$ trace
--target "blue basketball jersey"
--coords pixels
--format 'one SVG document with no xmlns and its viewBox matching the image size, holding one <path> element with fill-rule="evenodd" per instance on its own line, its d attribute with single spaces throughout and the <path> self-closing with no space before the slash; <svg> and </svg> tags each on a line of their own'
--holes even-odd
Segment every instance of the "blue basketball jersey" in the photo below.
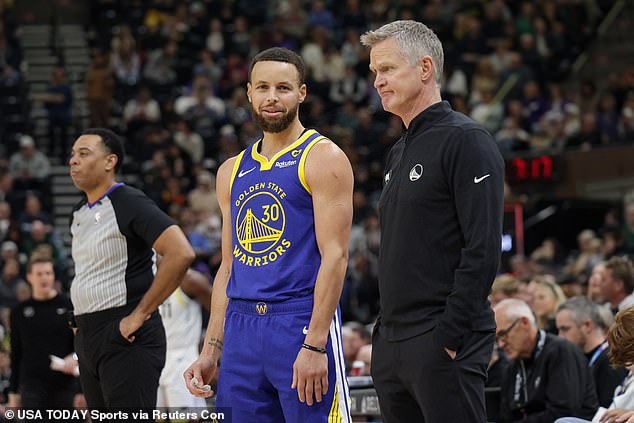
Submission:
<svg viewBox="0 0 634 423">
<path fill-rule="evenodd" d="M 321 258 L 316 242 L 312 196 L 304 176 L 304 168 L 307 155 L 312 146 L 325 138 L 314 130 L 306 130 L 296 141 L 276 154 L 269 160 L 258 152 L 261 139 L 238 155 L 233 167 L 230 184 L 233 265 L 226 295 L 233 299 L 258 300 L 275 302 L 312 296 Z"/>
</svg>

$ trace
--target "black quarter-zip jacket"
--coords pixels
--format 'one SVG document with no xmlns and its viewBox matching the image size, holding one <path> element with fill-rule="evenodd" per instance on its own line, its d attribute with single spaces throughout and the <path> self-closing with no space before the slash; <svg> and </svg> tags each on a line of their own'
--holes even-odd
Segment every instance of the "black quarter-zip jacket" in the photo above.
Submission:
<svg viewBox="0 0 634 423">
<path fill-rule="evenodd" d="M 389 153 L 384 174 L 384 187 L 380 201 L 381 240 L 379 280 L 381 312 L 379 330 L 390 341 L 404 340 L 434 329 L 434 340 L 447 348 L 459 350 L 466 335 L 473 331 L 492 331 L 495 327 L 493 314 L 487 299 L 500 260 L 504 188 L 504 162 L 492 137 L 483 127 L 464 115 L 452 110 L 448 102 L 442 101 L 429 107 L 413 119 L 408 128 Z"/>
</svg>

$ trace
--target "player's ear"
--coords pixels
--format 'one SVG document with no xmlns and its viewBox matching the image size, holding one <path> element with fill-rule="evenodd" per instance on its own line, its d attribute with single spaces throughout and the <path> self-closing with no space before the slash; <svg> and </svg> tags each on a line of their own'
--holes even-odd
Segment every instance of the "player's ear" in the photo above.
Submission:
<svg viewBox="0 0 634 423">
<path fill-rule="evenodd" d="M 299 89 L 299 97 L 298 99 L 299 103 L 303 103 L 306 97 L 307 93 L 307 89 L 306 84 L 302 84 Z"/>
<path fill-rule="evenodd" d="M 252 91 L 252 86 L 250 82 L 248 82 L 247 85 L 247 96 L 249 103 L 252 103 L 251 95 Z"/>
</svg>

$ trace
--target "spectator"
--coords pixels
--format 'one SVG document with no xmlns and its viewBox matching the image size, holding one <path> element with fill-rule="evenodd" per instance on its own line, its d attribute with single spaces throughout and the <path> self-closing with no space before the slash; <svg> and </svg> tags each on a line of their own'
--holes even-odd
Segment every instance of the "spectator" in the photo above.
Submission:
<svg viewBox="0 0 634 423">
<path fill-rule="evenodd" d="M 523 421 L 529 423 L 550 423 L 559 417 L 570 416 L 585 418 L 591 417 L 598 405 L 591 374 L 585 358 L 580 350 L 569 342 L 538 329 L 532 312 L 525 302 L 515 299 L 505 299 L 494 308 L 497 331 L 496 337 L 498 346 L 503 350 L 512 362 L 503 378 L 501 394 L 501 422 Z"/>
<path fill-rule="evenodd" d="M 561 287 L 557 285 L 553 277 L 549 275 L 537 276 L 531 283 L 533 286 L 533 299 L 531 307 L 536 316 L 538 327 L 549 333 L 557 334 L 557 329 L 555 321 L 555 317 L 558 306 L 565 301 L 565 297 Z"/>
<path fill-rule="evenodd" d="M 492 307 L 494 307 L 500 302 L 505 299 L 512 298 L 518 298 L 520 282 L 511 274 L 503 274 L 496 277 L 493 283 L 489 297 L 489 301 Z"/>
<path fill-rule="evenodd" d="M 18 286 L 25 283 L 20 274 L 20 266 L 18 260 L 14 258 L 10 258 L 4 262 L 0 276 L 0 308 L 11 308 L 17 305 L 18 301 L 17 300 L 16 293 Z M 5 327 L 9 327 L 6 324 Z"/>
<path fill-rule="evenodd" d="M 624 257 L 613 257 L 606 262 L 602 273 L 601 290 L 601 296 L 609 305 L 614 315 L 619 311 L 629 306 L 634 304 L 634 294 L 632 293 L 634 289 L 634 268 L 631 261 Z"/>
<path fill-rule="evenodd" d="M 65 72 L 63 67 L 56 67 L 53 71 L 53 78 L 52 82 L 47 88 L 47 94 L 43 99 L 46 105 L 48 111 L 49 127 L 49 136 L 50 146 L 59 146 L 59 156 L 63 163 L 68 159 L 68 130 L 71 123 L 73 97 L 71 88 L 65 79 Z M 53 150 L 48 152 L 52 154 Z"/>
<path fill-rule="evenodd" d="M 9 170 L 14 182 L 14 189 L 41 189 L 47 183 L 46 178 L 48 178 L 50 171 L 50 163 L 48 157 L 36 148 L 35 142 L 32 137 L 23 134 L 20 138 L 20 150 L 12 155 L 9 162 Z"/>
<path fill-rule="evenodd" d="M 370 343 L 370 334 L 363 324 L 358 322 L 352 321 L 343 325 L 342 330 L 342 338 L 345 364 L 346 368 L 346 374 L 351 368 L 353 363 L 356 359 L 359 351 L 361 347 Z"/>
<path fill-rule="evenodd" d="M 611 350 L 609 355 L 611 364 L 615 366 L 627 367 L 629 371 L 624 381 L 614 392 L 612 402 L 607 410 L 603 407 L 599 409 L 593 418 L 591 422 L 607 422 L 634 423 L 634 358 L 632 346 L 634 342 L 634 307 L 628 307 L 618 314 L 615 323 L 608 332 L 608 340 Z M 554 423 L 592 423 L 588 420 L 583 420 L 576 418 L 569 417 L 560 419 Z"/>
<path fill-rule="evenodd" d="M 602 285 L 603 283 L 603 274 L 605 270 L 605 262 L 601 261 L 594 266 L 591 273 L 590 277 L 588 280 L 588 286 L 586 295 L 589 299 L 598 304 L 602 304 L 606 301 L 603 297 Z"/>
<path fill-rule="evenodd" d="M 177 129 L 174 135 L 174 141 L 189 157 L 193 164 L 200 164 L 203 158 L 204 152 L 204 143 L 202 137 L 197 133 L 192 131 L 191 123 L 184 119 L 178 120 Z"/>
<path fill-rule="evenodd" d="M 578 346 L 585 354 L 591 369 L 599 405 L 603 407 L 608 407 L 612 401 L 612 397 L 615 389 L 623 380 L 627 373 L 625 368 L 614 368 L 610 366 L 608 357 L 609 347 L 606 337 L 606 328 L 600 312 L 600 307 L 587 298 L 583 297 L 575 297 L 568 300 L 559 306 L 556 319 L 559 336 Z"/>
<path fill-rule="evenodd" d="M 219 227 L 220 212 L 216 195 L 215 186 L 215 178 L 210 172 L 202 171 L 197 175 L 196 180 L 197 183 L 195 188 L 188 193 L 188 205 L 195 214 L 198 221 L 211 220 L 217 220 L 217 227 Z"/>
<path fill-rule="evenodd" d="M 106 55 L 101 52 L 96 52 L 92 65 L 86 73 L 86 94 L 89 106 L 90 116 L 90 127 L 108 127 L 113 97 L 114 80 L 112 70 L 109 65 Z"/>
</svg>

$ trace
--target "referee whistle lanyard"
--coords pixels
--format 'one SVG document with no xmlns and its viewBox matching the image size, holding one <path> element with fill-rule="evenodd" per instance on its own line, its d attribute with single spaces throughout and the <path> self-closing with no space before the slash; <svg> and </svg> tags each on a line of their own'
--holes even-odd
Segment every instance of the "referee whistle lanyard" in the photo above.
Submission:
<svg viewBox="0 0 634 423">
<path fill-rule="evenodd" d="M 589 367 L 592 367 L 593 365 L 602 353 L 607 349 L 609 345 L 607 341 L 604 341 L 595 351 L 592 356 L 589 362 Z"/>
</svg>

